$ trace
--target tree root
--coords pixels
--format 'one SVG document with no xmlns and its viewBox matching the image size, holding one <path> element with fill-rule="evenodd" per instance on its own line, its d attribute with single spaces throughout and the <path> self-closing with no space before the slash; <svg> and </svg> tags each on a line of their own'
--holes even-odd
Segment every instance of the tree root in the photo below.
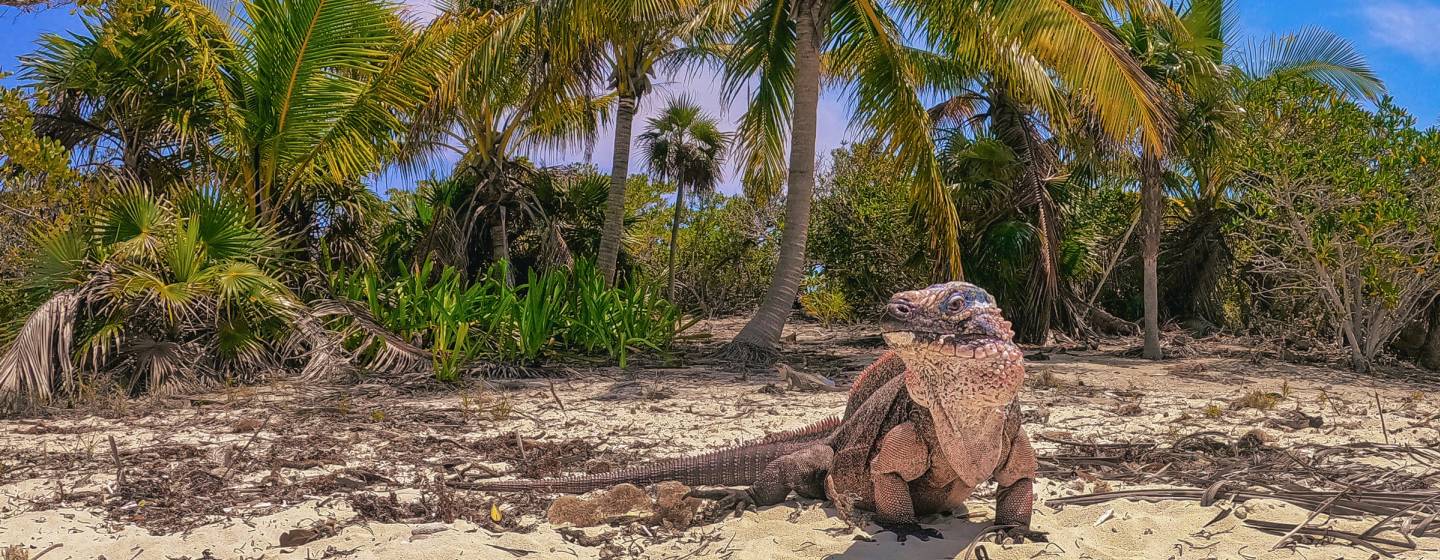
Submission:
<svg viewBox="0 0 1440 560">
<path fill-rule="evenodd" d="M 726 344 L 713 354 L 713 358 L 728 363 L 735 371 L 745 371 L 762 368 L 768 368 L 772 366 L 779 360 L 780 354 L 773 346 L 758 344 L 737 338 Z"/>
</svg>

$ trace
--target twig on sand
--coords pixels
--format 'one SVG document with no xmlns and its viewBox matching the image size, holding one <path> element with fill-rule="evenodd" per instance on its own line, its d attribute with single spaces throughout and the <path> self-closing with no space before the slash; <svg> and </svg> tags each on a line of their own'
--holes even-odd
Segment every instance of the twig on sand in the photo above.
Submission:
<svg viewBox="0 0 1440 560">
<path fill-rule="evenodd" d="M 1389 558 L 1394 558 L 1394 554 L 1379 547 L 1375 543 L 1383 544 L 1409 550 L 1415 549 L 1413 543 L 1408 543 L 1375 537 L 1364 537 L 1354 533 L 1331 529 L 1316 527 L 1304 527 L 1292 528 L 1290 524 L 1246 519 L 1245 525 L 1261 531 L 1274 534 L 1287 529 L 1294 530 L 1301 534 L 1324 538 L 1329 537 L 1341 539 L 1362 547 Z"/>
<path fill-rule="evenodd" d="M 220 477 L 222 483 L 227 480 L 230 473 L 231 473 L 238 458 L 245 453 L 254 442 L 258 436 L 268 425 L 274 413 L 267 415 L 262 424 L 258 427 L 244 446 L 235 454 L 228 459 L 226 468 Z"/>
<path fill-rule="evenodd" d="M 125 485 L 125 478 L 123 466 L 120 458 L 116 441 L 112 434 L 108 438 L 110 448 L 116 471 L 116 487 L 118 488 Z"/>
<path fill-rule="evenodd" d="M 1270 550 L 1277 550 L 1284 545 L 1299 531 L 1307 527 L 1310 522 L 1321 513 L 1327 510 L 1339 499 L 1349 493 L 1350 489 L 1348 488 L 1337 493 L 1312 511 L 1308 517 L 1302 522 L 1287 532 L 1272 546 Z"/>
<path fill-rule="evenodd" d="M 562 413 L 566 412 L 565 406 L 558 395 L 555 388 L 555 384 L 553 378 L 549 378 L 549 386 L 550 392 L 555 401 L 559 407 Z"/>
<path fill-rule="evenodd" d="M 1387 446 L 1391 443 L 1388 434 L 1388 430 L 1386 423 L 1383 406 L 1377 390 L 1374 394 L 1382 428 L 1382 434 L 1384 437 L 1384 442 Z"/>
<path fill-rule="evenodd" d="M 63 546 L 63 543 L 55 543 L 41 551 L 29 560 L 37 560 L 46 554 L 51 551 L 59 548 Z M 113 438 L 111 438 L 112 444 L 113 446 Z"/>
</svg>

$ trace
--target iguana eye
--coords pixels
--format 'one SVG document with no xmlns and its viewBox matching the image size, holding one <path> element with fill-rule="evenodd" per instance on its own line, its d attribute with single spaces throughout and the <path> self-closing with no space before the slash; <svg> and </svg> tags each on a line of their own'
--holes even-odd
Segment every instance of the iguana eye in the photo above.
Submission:
<svg viewBox="0 0 1440 560">
<path fill-rule="evenodd" d="M 967 302 L 963 293 L 956 293 L 949 297 L 943 305 L 942 308 L 946 313 L 956 313 L 966 308 Z"/>
</svg>

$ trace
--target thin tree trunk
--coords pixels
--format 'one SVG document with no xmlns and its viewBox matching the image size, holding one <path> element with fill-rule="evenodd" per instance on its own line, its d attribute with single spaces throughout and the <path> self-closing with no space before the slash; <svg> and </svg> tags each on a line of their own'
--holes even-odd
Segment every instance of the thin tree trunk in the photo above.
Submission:
<svg viewBox="0 0 1440 560">
<path fill-rule="evenodd" d="M 668 279 L 669 299 L 673 304 L 676 300 L 675 265 L 677 251 L 678 231 L 684 207 L 685 191 L 683 182 L 677 180 L 675 207 L 671 226 L 668 262 Z"/>
<path fill-rule="evenodd" d="M 723 353 L 744 362 L 769 362 L 775 358 L 775 349 L 794 304 L 806 264 L 806 247 L 815 176 L 815 157 L 817 114 L 819 91 L 820 27 L 825 9 L 824 2 L 799 2 L 792 3 L 796 23 L 795 56 L 794 110 L 791 127 L 791 141 L 786 198 L 786 211 L 778 264 L 766 295 L 756 313 Z"/>
<path fill-rule="evenodd" d="M 1107 282 L 1109 276 L 1115 268 L 1119 259 L 1130 239 L 1140 220 L 1138 213 L 1125 232 L 1115 250 L 1110 257 L 1093 292 L 1087 301 L 1087 307 L 1094 307 L 1095 303 Z"/>
<path fill-rule="evenodd" d="M 616 274 L 619 249 L 624 230 L 626 187 L 632 137 L 632 125 L 639 99 L 635 96 L 623 96 L 619 101 L 617 110 L 614 153 L 611 174 L 611 185 L 607 196 L 602 235 L 597 258 L 597 266 L 608 284 L 613 284 Z"/>
<path fill-rule="evenodd" d="M 507 261 L 505 282 L 510 285 L 514 285 L 513 270 L 510 261 L 510 254 L 508 240 L 507 210 L 501 207 L 498 212 L 498 219 L 492 226 L 490 232 L 494 259 Z"/>
<path fill-rule="evenodd" d="M 1162 174 L 1161 163 L 1148 146 L 1142 155 L 1141 168 L 1142 227 L 1143 293 L 1144 316 L 1143 321 L 1144 347 L 1143 354 L 1146 359 L 1157 360 L 1162 358 L 1159 328 L 1158 260 L 1161 231 L 1161 217 L 1163 210 Z"/>
</svg>

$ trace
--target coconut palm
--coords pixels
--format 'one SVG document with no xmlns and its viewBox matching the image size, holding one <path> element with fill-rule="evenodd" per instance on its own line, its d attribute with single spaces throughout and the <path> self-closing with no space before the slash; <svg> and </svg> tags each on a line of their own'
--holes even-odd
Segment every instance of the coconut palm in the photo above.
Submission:
<svg viewBox="0 0 1440 560">
<path fill-rule="evenodd" d="M 302 233 L 313 227 L 320 190 L 350 184 L 395 160 L 408 117 L 453 73 L 448 54 L 475 41 L 466 34 L 486 32 L 445 17 L 420 30 L 382 0 L 248 0 L 241 3 L 233 23 L 200 0 L 133 0 L 111 3 L 86 22 L 86 34 L 69 37 L 46 36 L 41 50 L 27 60 L 27 75 L 36 88 L 60 96 L 44 121 L 61 137 L 77 145 L 114 146 L 127 170 L 144 180 L 156 160 L 185 159 L 169 167 L 184 168 L 194 161 L 220 177 L 224 188 L 242 192 L 251 212 L 291 233 Z"/>
<path fill-rule="evenodd" d="M 421 161 L 445 149 L 460 155 L 449 179 L 463 187 L 452 210 L 461 245 L 466 248 L 469 273 L 480 272 L 485 255 L 478 241 L 489 238 L 489 258 L 502 261 L 509 258 L 510 234 L 518 220 L 529 220 L 536 206 L 531 188 L 536 170 L 522 155 L 525 149 L 564 147 L 592 139 L 602 124 L 613 96 L 592 94 L 591 85 L 605 68 L 593 45 L 583 44 L 586 36 L 573 34 L 539 3 L 505 3 L 501 7 L 459 0 L 443 5 L 440 18 L 457 22 L 467 40 L 454 48 L 451 57 L 456 68 L 418 114 L 408 132 L 413 150 L 409 157 Z"/>
<path fill-rule="evenodd" d="M 686 189 L 697 195 L 705 196 L 712 192 L 723 176 L 723 166 L 731 135 L 721 131 L 717 120 L 707 114 L 690 98 L 682 96 L 671 100 L 658 116 L 649 119 L 646 131 L 639 136 L 650 168 L 659 180 L 673 182 L 676 188 L 667 269 L 670 301 L 675 301 L 675 261 L 679 228 L 686 203 Z"/>
<path fill-rule="evenodd" d="M 623 234 L 626 183 L 628 179 L 634 117 L 642 100 L 653 88 L 653 79 L 657 71 L 672 69 L 707 54 L 716 38 L 723 34 L 737 5 L 732 2 L 701 2 L 694 0 L 591 0 L 596 14 L 576 17 L 598 20 L 598 31 L 606 40 L 612 82 L 617 100 L 614 147 L 611 171 L 611 184 L 606 203 L 606 217 L 596 265 L 607 280 L 613 283 Z"/>
<path fill-rule="evenodd" d="M 988 71 L 1036 86 L 1058 80 L 1075 91 L 1083 91 L 1097 128 L 1116 140 L 1139 136 L 1146 144 L 1160 146 L 1169 126 L 1153 86 L 1114 37 L 1089 14 L 1062 0 L 990 1 L 960 3 L 905 0 L 884 4 L 871 0 L 762 0 L 755 3 L 739 26 L 735 46 L 729 51 L 727 85 L 732 96 L 756 80 L 755 92 L 737 133 L 748 192 L 765 195 L 778 189 L 780 176 L 787 175 L 785 220 L 779 265 L 760 309 L 725 350 L 725 354 L 742 362 L 770 360 L 792 306 L 806 265 L 805 248 L 814 178 L 816 110 L 819 98 L 822 51 L 835 82 L 857 94 L 856 120 L 914 174 L 913 198 L 929 225 L 932 252 L 949 278 L 963 278 L 958 239 L 959 219 L 936 162 L 929 115 L 920 98 L 921 90 L 949 91 Z M 896 18 L 908 19 L 936 56 L 920 56 L 907 47 Z M 1096 3 L 1122 13 L 1159 9 L 1159 1 Z M 1054 110 L 1064 105 L 1063 96 L 1046 95 L 1035 100 L 1040 106 Z M 1016 67 L 1014 52 L 1026 53 L 1033 65 Z M 789 166 L 780 163 L 788 139 Z"/>
</svg>

